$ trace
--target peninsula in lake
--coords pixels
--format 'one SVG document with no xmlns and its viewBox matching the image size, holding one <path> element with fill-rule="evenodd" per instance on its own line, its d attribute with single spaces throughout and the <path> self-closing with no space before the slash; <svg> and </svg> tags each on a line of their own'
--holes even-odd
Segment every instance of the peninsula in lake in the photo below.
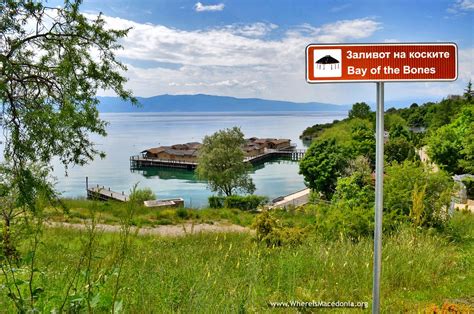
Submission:
<svg viewBox="0 0 474 314">
<path fill-rule="evenodd" d="M 348 111 L 351 106 L 320 103 L 316 102 L 300 103 L 286 101 L 268 100 L 256 98 L 239 98 L 198 94 L 196 95 L 162 95 L 145 98 L 143 97 L 138 97 L 140 106 L 132 106 L 130 102 L 126 102 L 117 97 L 99 97 L 100 102 L 99 109 L 100 112 L 233 112 L 258 111 L 262 112 L 279 111 Z"/>
</svg>

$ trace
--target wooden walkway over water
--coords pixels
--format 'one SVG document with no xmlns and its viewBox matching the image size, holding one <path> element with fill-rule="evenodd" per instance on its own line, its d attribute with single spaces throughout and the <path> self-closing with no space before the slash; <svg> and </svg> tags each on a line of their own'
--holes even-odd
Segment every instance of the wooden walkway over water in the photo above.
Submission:
<svg viewBox="0 0 474 314">
<path fill-rule="evenodd" d="M 123 192 L 117 192 L 113 191 L 109 188 L 102 186 L 97 185 L 92 187 L 87 186 L 87 198 L 90 199 L 107 201 L 108 200 L 114 200 L 122 202 L 126 202 L 129 200 L 129 196 L 127 195 Z"/>
<path fill-rule="evenodd" d="M 148 158 L 141 156 L 138 155 L 130 157 L 130 168 L 135 169 L 151 167 L 158 167 L 175 168 L 192 170 L 197 167 L 197 162 L 174 160 L 161 159 L 153 158 Z M 245 157 L 244 161 L 253 164 L 264 162 L 270 159 L 275 158 L 282 157 L 289 158 L 294 161 L 298 161 L 302 159 L 306 151 L 302 149 L 282 150 L 275 150 L 268 150 L 262 154 L 250 157 Z"/>
</svg>

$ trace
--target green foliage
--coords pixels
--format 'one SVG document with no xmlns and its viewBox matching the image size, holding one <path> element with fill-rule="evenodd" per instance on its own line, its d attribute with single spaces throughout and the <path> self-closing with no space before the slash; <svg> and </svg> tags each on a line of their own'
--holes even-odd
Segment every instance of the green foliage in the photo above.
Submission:
<svg viewBox="0 0 474 314">
<path fill-rule="evenodd" d="M 414 145 L 410 141 L 404 137 L 394 138 L 389 140 L 384 146 L 384 150 L 385 160 L 389 163 L 396 162 L 401 163 L 406 160 L 413 160 L 417 157 Z"/>
<path fill-rule="evenodd" d="M 371 110 L 369 105 L 368 105 L 364 102 L 358 102 L 353 105 L 351 110 L 350 110 L 348 115 L 350 120 L 351 119 L 356 118 L 365 119 L 369 119 L 371 116 Z"/>
<path fill-rule="evenodd" d="M 407 141 L 411 139 L 411 135 L 410 132 L 406 126 L 400 123 L 393 123 L 389 129 L 389 139 L 405 138 Z"/>
<path fill-rule="evenodd" d="M 181 207 L 176 210 L 176 216 L 181 219 L 185 220 L 189 218 L 190 216 L 190 214 L 188 210 L 184 208 Z"/>
<path fill-rule="evenodd" d="M 239 195 L 232 195 L 226 197 L 224 201 L 224 207 L 229 208 L 235 208 L 243 210 L 255 210 L 260 206 L 265 204 L 268 202 L 268 198 L 264 196 L 252 195 L 241 196 Z"/>
<path fill-rule="evenodd" d="M 416 183 L 413 190 L 412 199 L 412 207 L 410 213 L 410 217 L 415 227 L 418 227 L 422 225 L 426 216 L 424 215 L 425 205 L 423 201 L 426 193 L 426 185 L 422 187 L 424 188 L 419 189 L 417 185 Z"/>
<path fill-rule="evenodd" d="M 388 109 L 386 113 L 384 116 L 384 127 L 386 130 L 390 130 L 392 127 L 396 125 L 400 125 L 404 127 L 407 127 L 407 123 L 405 119 L 400 116 L 400 115 L 396 113 L 396 109 L 393 113 L 388 113 Z"/>
<path fill-rule="evenodd" d="M 63 7 L 47 7 L 38 1 L 19 0 L 15 1 L 1 1 L 0 27 L 2 36 L 0 54 L 0 102 L 2 106 L 1 122 L 4 136 L 3 164 L 0 170 L 2 197 L 0 204 L 2 220 L 2 256 L 0 260 L 4 283 L 8 283 L 7 292 L 19 312 L 39 312 L 38 305 L 45 289 L 35 284 L 42 270 L 36 266 L 36 257 L 40 248 L 38 240 L 43 228 L 44 209 L 49 205 L 54 205 L 55 193 L 52 185 L 48 180 L 51 169 L 40 165 L 48 165 L 55 156 L 66 166 L 73 164 L 83 165 L 98 155 L 103 156 L 91 140 L 90 133 L 105 136 L 106 123 L 99 118 L 97 92 L 101 89 L 114 91 L 123 99 L 128 99 L 136 103 L 130 92 L 124 89 L 126 79 L 122 76 L 125 66 L 115 59 L 114 51 L 120 48 L 118 41 L 127 34 L 127 30 L 105 29 L 105 21 L 100 15 L 91 21 L 79 12 L 80 1 L 66 1 Z M 66 286 L 75 285 L 75 293 L 86 292 L 84 304 L 90 313 L 96 300 L 90 263 L 93 253 L 93 232 L 91 232 L 86 248 L 74 273 L 75 278 L 68 282 Z M 14 265 L 23 256 L 17 251 L 19 246 L 29 244 L 31 249 L 23 255 L 26 265 Z M 61 312 L 69 300 L 71 290 L 67 289 Z M 33 225 L 37 226 L 36 232 L 24 232 L 32 229 Z M 74 307 L 68 307 L 68 311 L 76 311 Z M 50 295 L 51 299 L 63 297 Z M 79 274 L 83 275 L 83 280 L 78 279 Z M 116 294 L 110 298 L 117 301 Z"/>
<path fill-rule="evenodd" d="M 472 89 L 472 82 L 473 81 L 469 80 L 468 85 L 466 87 L 465 92 L 463 96 L 465 97 L 468 102 L 471 102 L 473 99 L 473 95 L 474 93 Z"/>
<path fill-rule="evenodd" d="M 222 208 L 224 207 L 225 197 L 223 196 L 216 196 L 215 195 L 208 197 L 208 199 L 209 207 L 212 208 L 216 209 L 218 208 Z"/>
<path fill-rule="evenodd" d="M 349 208 L 363 207 L 372 208 L 374 203 L 374 188 L 372 184 L 372 180 L 370 174 L 356 171 L 347 177 L 339 178 L 337 182 L 336 191 L 332 199 L 332 201 L 339 205 L 343 205 Z"/>
<path fill-rule="evenodd" d="M 433 161 L 443 169 L 451 173 L 470 173 L 474 172 L 474 105 L 464 109 L 455 121 L 450 124 L 441 127 L 434 132 L 428 140 L 428 154 Z"/>
<path fill-rule="evenodd" d="M 138 188 L 133 190 L 133 191 L 130 195 L 130 201 L 142 204 L 144 201 L 151 200 L 155 200 L 156 196 L 150 188 L 146 188 L 138 189 Z"/>
<path fill-rule="evenodd" d="M 300 136 L 300 139 L 313 139 L 318 137 L 322 134 L 324 130 L 331 128 L 335 125 L 342 121 L 336 120 L 334 120 L 334 121 L 330 123 L 320 124 L 316 124 L 305 129 Z"/>
<path fill-rule="evenodd" d="M 352 150 L 352 156 L 362 156 L 368 159 L 373 169 L 375 165 L 375 136 L 373 128 L 370 124 L 365 122 L 358 124 L 354 125 L 351 129 L 351 135 L 352 139 L 347 148 Z"/>
<path fill-rule="evenodd" d="M 351 207 L 347 202 L 338 202 L 331 205 L 317 207 L 317 214 L 316 230 L 317 234 L 327 240 L 333 241 L 343 239 L 348 239 L 352 241 L 358 241 L 366 237 L 370 237 L 373 233 L 374 217 L 374 211 L 370 204 L 362 204 L 358 206 L 353 203 Z"/>
<path fill-rule="evenodd" d="M 281 225 L 277 219 L 273 217 L 269 211 L 264 211 L 256 217 L 253 226 L 256 230 L 256 237 L 259 242 L 265 243 L 267 247 L 294 246 L 300 245 L 303 240 L 304 233 L 303 229 L 296 227 L 285 227 Z"/>
<path fill-rule="evenodd" d="M 50 163 L 52 156 L 57 156 L 65 164 L 83 164 L 91 160 L 99 152 L 89 137 L 90 132 L 104 136 L 106 123 L 99 118 L 97 107 L 98 101 L 96 95 L 99 89 L 114 90 L 121 98 L 136 101 L 123 86 L 126 80 L 120 73 L 127 68 L 115 58 L 114 51 L 120 48 L 118 41 L 127 35 L 127 30 L 105 29 L 105 22 L 101 15 L 91 21 L 78 11 L 81 1 L 67 1 L 64 7 L 46 8 L 41 2 L 22 1 L 8 1 L 3 4 L 0 23 L 4 35 L 0 58 L 0 101 L 3 105 L 2 129 L 6 130 L 4 157 L 22 168 L 22 161 Z M 30 25 L 35 25 L 35 31 L 31 32 Z M 92 51 L 97 51 L 98 56 L 92 55 Z"/>
<path fill-rule="evenodd" d="M 353 241 L 335 234 L 336 240 L 330 241 L 306 231 L 300 246 L 284 245 L 275 249 L 268 249 L 265 244 L 260 245 L 251 233 L 193 234 L 182 237 L 139 236 L 134 239 L 120 277 L 119 299 L 124 313 L 139 313 L 148 307 L 159 313 L 175 312 L 192 313 L 198 308 L 205 312 L 236 312 L 240 309 L 250 312 L 269 312 L 268 301 L 297 299 L 306 300 L 328 299 L 367 300 L 372 291 L 372 278 L 373 240 L 370 235 Z M 421 312 L 429 304 L 442 302 L 448 294 L 450 299 L 465 300 L 471 296 L 474 289 L 474 281 L 472 247 L 474 236 L 474 216 L 470 213 L 455 213 L 448 227 L 439 232 L 428 230 L 402 227 L 395 233 L 384 235 L 383 269 L 382 283 L 388 293 L 384 295 L 382 306 L 387 313 L 409 312 Z M 64 228 L 45 228 L 36 260 L 37 267 L 42 270 L 38 287 L 44 288 L 37 302 L 37 310 L 42 313 L 58 312 L 67 286 L 79 260 L 83 255 L 84 231 Z M 99 232 L 95 244 L 95 256 L 91 264 L 95 279 L 96 269 L 102 270 L 102 281 L 92 299 L 93 311 L 98 313 L 111 312 L 112 289 L 117 274 L 104 271 L 112 262 L 119 235 L 115 233 Z M 17 313 L 16 309 L 5 293 L 0 293 L 0 303 L 4 313 Z M 291 212 L 271 212 L 284 225 Z M 19 280 L 24 280 L 22 269 L 18 269 Z M 81 283 L 77 287 L 80 292 L 86 286 Z M 26 255 L 27 249 L 22 247 L 22 255 Z M 0 286 L 5 284 L 4 278 L 0 278 Z"/>
<path fill-rule="evenodd" d="M 465 243 L 473 245 L 474 243 L 474 226 L 472 225 L 474 221 L 474 216 L 471 212 L 467 211 L 463 211 L 461 212 L 455 212 L 454 214 L 447 223 L 442 230 L 444 235 L 451 241 L 457 243 Z"/>
<path fill-rule="evenodd" d="M 393 215 L 392 219 L 405 221 L 413 210 L 414 202 L 414 195 L 421 192 L 420 187 L 424 190 L 423 194 L 423 214 L 419 219 L 423 221 L 423 226 L 428 226 L 439 227 L 447 218 L 447 213 L 450 203 L 453 185 L 453 182 L 448 174 L 443 171 L 436 172 L 432 172 L 418 162 L 405 161 L 404 163 L 399 164 L 395 162 L 386 167 L 386 174 L 384 186 L 384 211 L 389 215 Z M 414 204 L 419 208 L 421 205 Z M 418 212 L 416 208 L 414 212 Z"/>
<path fill-rule="evenodd" d="M 409 108 L 414 110 L 413 111 L 408 117 L 408 125 L 412 127 L 421 127 L 426 126 L 425 116 L 423 114 L 423 109 L 417 110 L 411 107 Z"/>
<path fill-rule="evenodd" d="M 233 208 L 243 210 L 255 210 L 260 206 L 265 204 L 268 202 L 268 198 L 263 196 L 253 195 L 247 195 L 243 196 L 237 195 L 226 196 L 228 197 L 218 196 L 210 196 L 208 199 L 210 209 L 211 208 Z"/>
<path fill-rule="evenodd" d="M 470 199 L 474 199 L 474 179 L 470 177 L 467 177 L 463 179 L 462 182 L 466 188 L 467 193 L 467 197 Z"/>
<path fill-rule="evenodd" d="M 306 153 L 304 157 L 300 162 L 300 172 L 304 177 L 306 185 L 312 189 L 321 193 L 328 199 L 330 199 L 335 190 L 338 177 L 340 177 L 347 162 L 347 156 L 344 150 L 341 146 L 337 145 L 335 139 L 331 139 L 327 140 L 318 140 L 314 141 Z"/>
<path fill-rule="evenodd" d="M 347 177 L 343 177 L 338 179 L 335 193 L 330 204 L 316 207 L 318 220 L 317 218 L 316 226 L 318 234 L 327 239 L 335 240 L 341 237 L 353 240 L 358 240 L 362 237 L 369 236 L 373 231 L 374 188 L 372 182 L 370 165 L 367 159 L 360 156 L 355 160 L 350 162 L 345 171 Z"/>
<path fill-rule="evenodd" d="M 212 135 L 204 138 L 202 147 L 200 148 L 196 172 L 199 178 L 207 181 L 209 188 L 213 191 L 225 194 L 227 196 L 239 191 L 250 193 L 255 192 L 255 186 L 249 174 L 252 165 L 244 162 L 244 154 L 241 147 L 245 142 L 244 136 L 239 127 L 235 127 L 231 129 L 220 130 Z"/>
</svg>

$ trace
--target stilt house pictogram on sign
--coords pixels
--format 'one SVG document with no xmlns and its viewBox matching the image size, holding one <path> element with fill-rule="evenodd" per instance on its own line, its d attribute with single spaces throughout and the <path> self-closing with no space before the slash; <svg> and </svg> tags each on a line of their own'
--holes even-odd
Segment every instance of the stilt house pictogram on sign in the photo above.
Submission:
<svg viewBox="0 0 474 314">
<path fill-rule="evenodd" d="M 339 69 L 339 61 L 331 56 L 329 55 L 327 55 L 323 57 L 316 61 L 317 68 L 325 70 L 326 69 L 326 65 L 329 65 L 331 70 L 334 68 L 335 69 Z"/>
</svg>

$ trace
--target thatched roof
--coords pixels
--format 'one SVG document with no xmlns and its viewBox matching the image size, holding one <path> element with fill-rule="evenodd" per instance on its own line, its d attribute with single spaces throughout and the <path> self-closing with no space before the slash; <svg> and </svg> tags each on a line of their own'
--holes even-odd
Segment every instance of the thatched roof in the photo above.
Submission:
<svg viewBox="0 0 474 314">
<path fill-rule="evenodd" d="M 141 153 L 145 153 L 146 152 L 152 154 L 157 154 L 162 152 L 169 148 L 169 146 L 161 146 L 159 147 L 147 149 L 141 152 Z"/>
<path fill-rule="evenodd" d="M 339 63 L 339 61 L 331 56 L 329 55 L 327 55 L 323 57 L 316 61 L 317 64 L 335 64 Z"/>
</svg>

